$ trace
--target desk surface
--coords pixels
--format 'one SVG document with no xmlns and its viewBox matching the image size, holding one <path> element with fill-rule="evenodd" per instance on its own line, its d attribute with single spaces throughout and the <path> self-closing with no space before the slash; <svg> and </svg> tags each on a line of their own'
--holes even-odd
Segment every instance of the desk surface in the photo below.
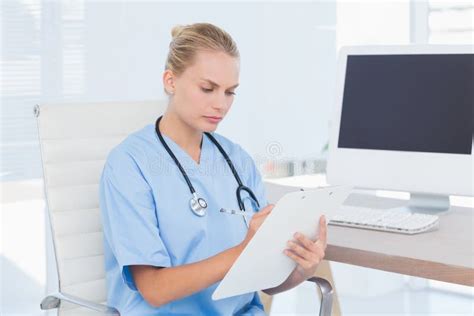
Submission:
<svg viewBox="0 0 474 316">
<path fill-rule="evenodd" d="M 325 259 L 370 268 L 459 284 L 474 286 L 474 209 L 466 207 L 452 206 L 449 211 L 440 215 L 439 230 L 415 235 L 405 235 L 401 234 L 335 226 L 330 225 L 328 231 L 328 246 Z M 267 182 L 302 187 L 315 187 L 325 185 L 324 177 L 318 176 L 308 176 L 283 179 L 266 179 L 269 201 L 274 201 L 284 192 L 277 189 Z M 406 205 L 408 200 L 388 198 L 359 193 L 354 193 L 346 200 L 345 204 L 381 208 L 388 208 Z"/>
</svg>

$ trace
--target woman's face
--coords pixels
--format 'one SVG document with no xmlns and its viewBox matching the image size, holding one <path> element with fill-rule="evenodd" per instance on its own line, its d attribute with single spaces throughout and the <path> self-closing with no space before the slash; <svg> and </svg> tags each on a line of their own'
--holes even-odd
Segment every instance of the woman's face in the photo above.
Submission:
<svg viewBox="0 0 474 316">
<path fill-rule="evenodd" d="M 231 107 L 239 80 L 239 59 L 231 56 L 223 52 L 199 51 L 195 57 L 194 63 L 186 68 L 184 72 L 178 77 L 172 79 L 173 84 L 171 88 L 174 92 L 170 102 L 172 109 L 179 117 L 183 121 L 192 128 L 204 132 L 211 132 L 215 130 L 220 122 L 225 116 Z"/>
</svg>

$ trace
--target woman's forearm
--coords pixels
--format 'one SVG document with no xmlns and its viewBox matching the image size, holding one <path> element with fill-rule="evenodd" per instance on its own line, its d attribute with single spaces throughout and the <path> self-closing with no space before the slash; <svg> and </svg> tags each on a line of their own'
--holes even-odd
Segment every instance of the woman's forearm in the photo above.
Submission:
<svg viewBox="0 0 474 316">
<path fill-rule="evenodd" d="M 223 279 L 225 275 L 244 248 L 243 244 L 227 250 L 207 259 L 197 262 L 174 267 L 164 268 L 159 268 L 148 266 L 131 266 L 133 276 L 138 289 L 146 301 L 153 306 L 160 306 L 195 293 Z"/>
</svg>

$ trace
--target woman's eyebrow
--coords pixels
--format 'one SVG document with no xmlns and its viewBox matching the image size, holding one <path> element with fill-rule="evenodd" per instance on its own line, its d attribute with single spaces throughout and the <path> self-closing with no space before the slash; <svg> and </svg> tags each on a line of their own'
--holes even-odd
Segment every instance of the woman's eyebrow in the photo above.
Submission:
<svg viewBox="0 0 474 316">
<path fill-rule="evenodd" d="M 213 81 L 209 79 L 203 78 L 201 78 L 201 80 L 206 81 L 211 84 L 211 85 L 215 87 L 219 87 L 219 84 L 218 84 Z M 236 84 L 232 86 L 228 88 L 231 88 L 229 89 L 233 88 L 237 88 L 239 85 L 239 83 Z"/>
</svg>

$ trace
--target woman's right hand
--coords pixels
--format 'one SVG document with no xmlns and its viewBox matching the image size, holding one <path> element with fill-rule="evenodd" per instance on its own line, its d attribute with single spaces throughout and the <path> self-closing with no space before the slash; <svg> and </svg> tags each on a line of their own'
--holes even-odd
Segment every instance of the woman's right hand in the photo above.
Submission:
<svg viewBox="0 0 474 316">
<path fill-rule="evenodd" d="M 241 244 L 242 248 L 243 249 L 250 241 L 266 218 L 270 213 L 274 207 L 274 204 L 270 204 L 260 210 L 253 215 L 249 224 L 249 226 L 247 234 L 245 238 Z"/>
</svg>

